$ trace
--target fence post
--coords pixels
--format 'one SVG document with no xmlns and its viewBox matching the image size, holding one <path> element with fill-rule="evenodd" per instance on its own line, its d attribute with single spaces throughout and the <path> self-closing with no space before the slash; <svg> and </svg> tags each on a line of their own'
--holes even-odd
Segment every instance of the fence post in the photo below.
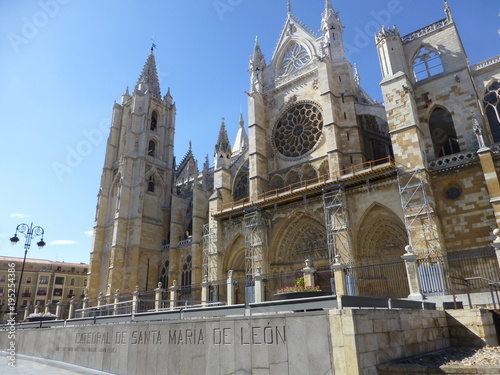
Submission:
<svg viewBox="0 0 500 375">
<path fill-rule="evenodd" d="M 233 270 L 229 270 L 228 272 L 227 285 L 227 305 L 234 305 L 235 303 L 235 286 L 233 276 Z"/>
<path fill-rule="evenodd" d="M 74 296 L 72 296 L 70 300 L 69 305 L 68 319 L 73 319 L 74 315 L 74 309 L 75 303 Z"/>
<path fill-rule="evenodd" d="M 136 314 L 138 312 L 139 296 L 139 287 L 137 284 L 133 293 L 132 308 L 132 314 Z"/>
<path fill-rule="evenodd" d="M 493 242 L 493 246 L 495 249 L 496 254 L 499 268 L 500 266 L 500 229 L 496 228 L 493 232 L 494 236 L 495 234 L 495 239 Z"/>
<path fill-rule="evenodd" d="M 306 267 L 302 269 L 304 280 L 305 286 L 308 287 L 314 287 L 315 285 L 315 281 L 314 274 L 317 270 L 315 268 L 311 267 L 312 263 L 309 259 L 306 259 L 305 262 Z"/>
<path fill-rule="evenodd" d="M 418 300 L 422 300 L 423 298 L 420 281 L 418 273 L 417 256 L 410 245 L 405 246 L 406 253 L 401 257 L 405 262 L 407 275 L 410 292 L 409 299 Z"/>
<path fill-rule="evenodd" d="M 162 301 L 161 301 L 164 290 L 162 287 L 162 283 L 160 282 L 158 282 L 158 287 L 154 290 L 155 294 L 155 310 L 157 311 L 161 309 L 162 307 L 161 305 Z"/>
<path fill-rule="evenodd" d="M 341 263 L 340 255 L 335 257 L 335 263 L 331 266 L 334 273 L 335 287 L 335 293 L 337 297 L 337 302 L 340 296 L 347 295 L 347 290 L 345 276 L 345 264 Z"/>
<path fill-rule="evenodd" d="M 209 288 L 210 284 L 208 281 L 206 275 L 203 279 L 202 286 L 202 291 L 201 295 L 202 305 L 206 307 L 209 301 Z"/>
<path fill-rule="evenodd" d="M 263 281 L 265 279 L 261 273 L 261 269 L 259 266 L 255 275 L 255 301 L 256 303 L 265 302 L 264 285 Z"/>
<path fill-rule="evenodd" d="M 177 280 L 173 280 L 173 286 L 169 288 L 170 294 L 170 310 L 172 310 L 175 308 L 177 300 L 177 292 L 179 288 L 178 288 L 177 284 Z"/>
<path fill-rule="evenodd" d="M 46 305 L 45 306 L 45 314 L 49 313 L 50 311 L 50 306 L 52 303 L 52 301 L 50 300 L 48 300 Z"/>
<path fill-rule="evenodd" d="M 116 289 L 114 296 L 114 302 L 113 311 L 113 315 L 117 315 L 118 313 L 118 307 L 120 290 L 118 289 Z"/>
<path fill-rule="evenodd" d="M 62 300 L 61 300 L 56 303 L 56 311 L 55 315 L 59 318 L 57 319 L 62 319 L 61 313 L 62 309 Z"/>
<path fill-rule="evenodd" d="M 39 313 L 39 302 L 36 302 L 36 304 L 34 308 L 34 313 L 37 314 Z"/>
</svg>

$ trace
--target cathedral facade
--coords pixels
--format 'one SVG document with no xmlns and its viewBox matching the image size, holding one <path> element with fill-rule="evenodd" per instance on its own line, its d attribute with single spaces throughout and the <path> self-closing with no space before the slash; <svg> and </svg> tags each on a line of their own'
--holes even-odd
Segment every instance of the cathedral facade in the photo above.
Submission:
<svg viewBox="0 0 500 375">
<path fill-rule="evenodd" d="M 471 67 L 446 1 L 444 19 L 402 37 L 396 27 L 382 29 L 375 37 L 383 78 L 381 84 L 384 103 L 375 102 L 363 89 L 357 69 L 346 58 L 341 17 L 327 0 L 321 19 L 321 35 L 316 35 L 293 14 L 289 4 L 287 19 L 271 59 L 267 61 L 256 39 L 249 67 L 248 134 L 242 117 L 237 136 L 231 147 L 223 119 L 215 146 L 213 168 L 207 158 L 200 170 L 191 149 L 178 164 L 174 157 L 175 106 L 170 91 L 162 98 L 152 50 L 133 93 L 125 92 L 120 104 L 115 104 L 98 199 L 88 284 L 90 297 L 132 292 L 137 286 L 144 291 L 175 286 L 180 299 L 224 301 L 228 274 L 237 286 L 237 302 L 255 301 L 255 280 L 264 278 L 266 286 L 258 300 L 273 298 L 276 287 L 295 279 L 307 260 L 316 270 L 316 281 L 325 290 L 335 290 L 331 269 L 340 264 L 343 268 L 350 294 L 408 297 L 410 287 L 387 270 L 404 266 L 401 256 L 407 252 L 419 257 L 419 276 L 423 279 L 442 273 L 459 277 L 473 276 L 476 261 L 498 276 L 498 261 L 491 246 L 493 229 L 497 228 L 500 220 L 500 189 L 498 177 L 500 162 L 500 58 L 494 58 Z"/>
</svg>

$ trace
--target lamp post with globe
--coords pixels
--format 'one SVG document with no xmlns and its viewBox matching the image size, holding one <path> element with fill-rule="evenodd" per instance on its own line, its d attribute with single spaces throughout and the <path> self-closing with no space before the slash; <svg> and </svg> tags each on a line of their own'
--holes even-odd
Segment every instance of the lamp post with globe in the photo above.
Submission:
<svg viewBox="0 0 500 375">
<path fill-rule="evenodd" d="M 43 239 L 44 231 L 42 227 L 38 226 L 33 227 L 33 222 L 29 225 L 22 223 L 24 224 L 19 224 L 16 228 L 15 235 L 12 237 L 10 239 L 12 245 L 16 245 L 20 240 L 17 235 L 19 233 L 25 236 L 24 252 L 24 256 L 21 270 L 19 282 L 16 293 L 15 308 L 15 314 L 17 317 L 17 313 L 19 298 L 22 282 L 26 259 L 27 253 L 30 247 L 32 239 L 38 236 L 42 238 L 37 244 L 40 250 L 46 245 Z"/>
</svg>

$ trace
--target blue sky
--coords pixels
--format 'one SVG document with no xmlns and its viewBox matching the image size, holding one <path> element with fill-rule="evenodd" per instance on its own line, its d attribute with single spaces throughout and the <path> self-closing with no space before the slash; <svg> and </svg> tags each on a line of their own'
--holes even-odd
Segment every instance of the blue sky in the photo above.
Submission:
<svg viewBox="0 0 500 375">
<path fill-rule="evenodd" d="M 19 223 L 32 223 L 44 227 L 47 246 L 41 251 L 33 244 L 28 257 L 73 262 L 88 262 L 97 195 L 113 101 L 118 101 L 127 86 L 134 87 L 148 55 L 153 35 L 158 48 L 155 52 L 162 94 L 170 88 L 177 106 L 175 153 L 179 162 L 187 151 L 190 139 L 200 167 L 208 153 L 211 163 L 221 118 L 225 117 L 231 141 L 235 138 L 241 109 L 246 120 L 246 91 L 249 87 L 248 60 L 257 34 L 266 59 L 270 59 L 286 18 L 286 0 L 205 0 L 183 1 L 159 0 L 68 0 L 0 1 L 0 111 L 3 121 L 1 129 L 0 196 L 0 255 L 22 257 L 24 238 L 13 248 L 9 241 Z M 383 25 L 397 25 L 403 35 L 444 18 L 442 0 L 333 0 L 334 8 L 342 14 L 349 60 L 358 64 L 362 85 L 372 97 L 382 100 L 378 83 L 382 79 L 372 34 Z M 448 0 L 472 65 L 499 54 L 500 4 L 497 0 Z M 324 0 L 292 0 L 292 12 L 314 31 L 319 29 Z"/>
</svg>

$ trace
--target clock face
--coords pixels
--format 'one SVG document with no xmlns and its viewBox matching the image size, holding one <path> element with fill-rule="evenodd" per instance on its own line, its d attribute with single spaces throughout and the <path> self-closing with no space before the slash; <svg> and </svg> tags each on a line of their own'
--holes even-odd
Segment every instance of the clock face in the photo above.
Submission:
<svg viewBox="0 0 500 375">
<path fill-rule="evenodd" d="M 294 158 L 303 156 L 311 151 L 317 143 L 321 136 L 323 127 L 323 120 L 321 111 L 315 105 L 308 103 L 300 103 L 287 110 L 280 118 L 276 124 L 273 137 L 274 145 L 280 154 L 285 157 Z"/>
</svg>

